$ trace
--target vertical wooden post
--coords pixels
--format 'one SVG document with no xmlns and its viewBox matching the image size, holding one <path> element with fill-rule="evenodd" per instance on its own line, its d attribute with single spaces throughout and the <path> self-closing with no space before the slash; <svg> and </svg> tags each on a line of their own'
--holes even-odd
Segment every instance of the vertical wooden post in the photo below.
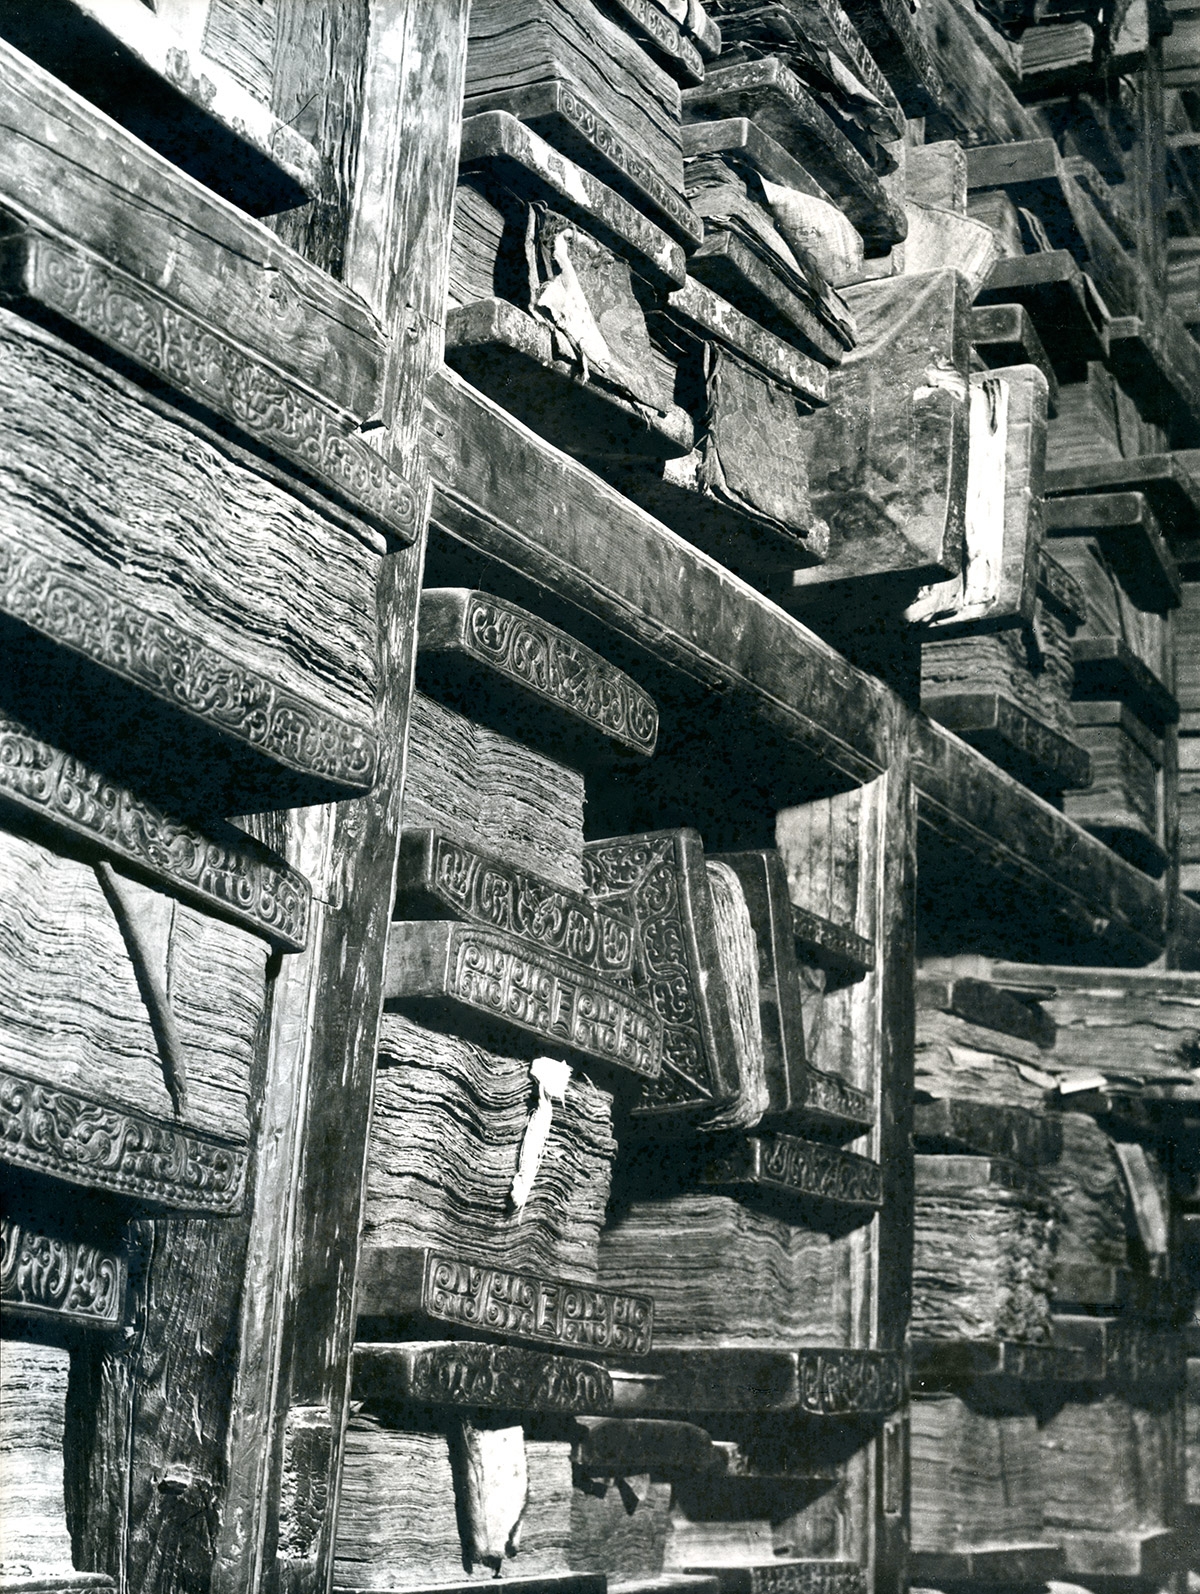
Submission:
<svg viewBox="0 0 1200 1594">
<path fill-rule="evenodd" d="M 229 1594 L 255 1587 L 310 1594 L 329 1586 L 354 1325 L 354 1285 L 384 957 L 393 897 L 417 603 L 424 552 L 424 525 L 415 546 L 384 560 L 378 594 L 383 668 L 379 723 L 386 755 L 381 781 L 369 798 L 290 816 L 286 851 L 311 874 L 318 911 L 309 951 L 291 962 L 275 991 L 268 1062 L 267 1105 L 243 1324 L 229 1503 L 213 1589 Z M 344 251 L 344 279 L 376 310 L 392 343 L 379 445 L 416 489 L 424 510 L 430 495 L 419 444 L 424 385 L 440 359 L 466 40 L 467 0 L 376 0 L 370 5 L 359 134 Z"/>
</svg>

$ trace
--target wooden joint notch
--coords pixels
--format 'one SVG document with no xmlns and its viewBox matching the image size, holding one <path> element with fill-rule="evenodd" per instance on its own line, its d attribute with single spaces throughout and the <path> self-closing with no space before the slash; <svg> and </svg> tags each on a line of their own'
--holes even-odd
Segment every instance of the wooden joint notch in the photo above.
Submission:
<svg viewBox="0 0 1200 1594">
<path fill-rule="evenodd" d="M 650 1350 L 653 1330 L 653 1303 L 649 1298 L 601 1289 L 587 1282 L 513 1271 L 484 1261 L 426 1247 L 369 1245 L 364 1248 L 358 1272 L 357 1301 L 361 1335 L 363 1319 L 414 1319 L 426 1324 L 479 1333 L 488 1337 L 580 1352 L 642 1356 Z"/>
<path fill-rule="evenodd" d="M 540 1351 L 470 1341 L 359 1343 L 354 1346 L 353 1396 L 374 1408 L 412 1405 L 566 1415 L 605 1415 L 613 1405 L 613 1385 L 608 1372 L 597 1363 L 574 1357 L 548 1355 Z"/>
<path fill-rule="evenodd" d="M 417 674 L 419 683 L 469 710 L 477 718 L 495 714 L 505 735 L 525 719 L 531 729 L 543 729 L 552 736 L 556 752 L 592 759 L 625 755 L 651 757 L 656 747 L 659 719 L 654 700 L 621 670 L 556 627 L 512 603 L 482 591 L 463 588 L 425 589 L 420 604 Z"/>
</svg>

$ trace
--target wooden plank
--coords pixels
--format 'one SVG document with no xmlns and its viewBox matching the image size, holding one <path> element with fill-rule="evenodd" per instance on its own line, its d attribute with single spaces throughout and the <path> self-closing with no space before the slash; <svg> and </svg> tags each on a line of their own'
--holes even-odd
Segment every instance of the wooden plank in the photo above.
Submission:
<svg viewBox="0 0 1200 1594">
<path fill-rule="evenodd" d="M 1075 1348 L 997 1340 L 953 1340 L 913 1339 L 911 1347 L 912 1379 L 925 1387 L 937 1387 L 979 1379 L 1006 1378 L 1025 1383 L 1087 1383 L 1090 1369 L 1083 1353 Z"/>
<path fill-rule="evenodd" d="M 511 1271 L 493 1264 L 424 1247 L 369 1244 L 363 1249 L 356 1281 L 360 1335 L 364 1319 L 414 1318 L 429 1326 L 450 1325 L 453 1329 L 479 1332 L 498 1339 L 570 1350 L 638 1356 L 650 1351 L 654 1303 L 647 1297 L 617 1294 L 583 1282 Z"/>
<path fill-rule="evenodd" d="M 576 1418 L 576 1436 L 573 1442 L 572 1461 L 592 1477 L 629 1476 L 643 1472 L 724 1473 L 726 1465 L 726 1451 L 715 1445 L 706 1430 L 694 1424 L 651 1419 Z"/>
<path fill-rule="evenodd" d="M 1038 793 L 1056 793 L 1087 785 L 1091 777 L 1090 761 L 1086 750 L 1039 720 L 1018 704 L 998 693 L 932 693 L 922 695 L 922 707 L 932 718 L 986 755 L 990 760 Z"/>
<path fill-rule="evenodd" d="M 994 267 L 986 285 L 976 297 L 982 306 L 1014 302 L 1025 306 L 1060 378 L 1075 374 L 1090 360 L 1106 360 L 1109 315 L 1090 280 L 1065 249 L 1002 259 Z"/>
<path fill-rule="evenodd" d="M 722 229 L 713 230 L 689 260 L 689 274 L 769 330 L 825 365 L 838 365 L 854 339 L 822 313 L 815 299 L 802 297 L 772 265 L 749 249 L 739 236 Z"/>
<path fill-rule="evenodd" d="M 1025 1001 L 1009 990 L 991 981 L 968 976 L 944 977 L 922 971 L 918 979 L 916 1000 L 918 1008 L 933 1008 L 952 1013 L 977 1026 L 1033 1042 L 1044 1048 L 1053 1047 L 1056 1031 L 1054 1021 L 1038 1003 Z"/>
<path fill-rule="evenodd" d="M 242 831 L 218 821 L 201 828 L 189 820 L 164 811 L 158 804 L 109 775 L 98 765 L 45 739 L 25 722 L 0 714 L 0 800 L 131 865 L 142 875 L 265 936 L 282 951 L 299 951 L 307 941 L 311 893 L 307 880 Z"/>
<path fill-rule="evenodd" d="M 1116 316 L 1110 324 L 1110 357 L 1113 371 L 1144 408 L 1147 417 L 1170 426 L 1172 444 L 1193 446 L 1200 441 L 1200 360 L 1192 344 L 1183 337 L 1183 320 L 1168 306 L 1145 305 L 1142 315 Z"/>
<path fill-rule="evenodd" d="M 677 405 L 654 411 L 639 396 L 588 380 L 575 361 L 557 357 L 553 328 L 503 299 L 489 298 L 449 310 L 446 326 L 446 359 L 452 367 L 486 393 L 503 399 L 505 406 L 567 451 L 601 457 L 664 459 L 687 454 L 695 441 L 691 417 Z"/>
<path fill-rule="evenodd" d="M 360 1401 L 484 1410 L 556 1414 L 605 1414 L 613 1405 L 613 1386 L 608 1372 L 598 1364 L 576 1357 L 550 1356 L 542 1352 L 464 1341 L 403 1343 L 358 1343 L 354 1350 L 354 1397 Z"/>
<path fill-rule="evenodd" d="M 667 72 L 681 84 L 688 85 L 702 82 L 704 78 L 704 60 L 690 36 L 679 28 L 670 13 L 653 0 L 609 0 L 629 29 Z"/>
<path fill-rule="evenodd" d="M 63 1329 L 114 1330 L 122 1324 L 129 1263 L 125 1254 L 71 1235 L 68 1224 L 47 1230 L 8 1212 L 0 1220 L 0 1307 L 6 1320 L 13 1317 L 60 1325 Z"/>
<path fill-rule="evenodd" d="M 796 571 L 788 587 L 778 589 L 779 600 L 791 604 L 820 601 L 822 586 L 850 578 L 903 575 L 916 585 L 957 575 L 963 558 L 969 400 L 967 291 L 955 271 L 861 283 L 843 291 L 857 325 L 859 342 L 829 379 L 829 404 L 805 421 L 812 438 L 809 471 L 814 508 L 828 521 L 831 536 L 829 557 L 818 569 Z"/>
<path fill-rule="evenodd" d="M 973 307 L 970 320 L 972 345 L 989 368 L 1031 364 L 1041 371 L 1047 382 L 1047 412 L 1052 418 L 1058 410 L 1058 381 L 1053 366 L 1026 307 L 1018 302 Z"/>
<path fill-rule="evenodd" d="M 318 152 L 218 61 L 199 50 L 167 17 L 150 13 L 135 0 L 54 0 L 36 20 L 16 12 L 4 20 L 6 39 L 129 126 L 136 135 L 257 214 L 288 208 L 322 191 L 323 175 Z M 87 66 L 100 57 L 108 70 Z"/>
<path fill-rule="evenodd" d="M 1044 1167 L 1057 1161 L 1062 1147 L 1061 1125 L 1051 1116 L 1016 1107 L 956 1097 L 917 1102 L 914 1107 L 914 1140 L 919 1151 L 960 1152 L 989 1157 L 1000 1157 L 1033 1167 Z"/>
<path fill-rule="evenodd" d="M 906 235 L 906 219 L 858 152 L 791 70 L 775 57 L 710 69 L 702 86 L 685 91 L 683 98 L 684 115 L 690 119 L 747 117 L 783 145 L 843 209 L 872 251 L 883 252 Z"/>
<path fill-rule="evenodd" d="M 796 904 L 792 904 L 792 919 L 794 939 L 819 965 L 844 979 L 855 980 L 865 977 L 876 965 L 875 945 L 867 938 L 848 928 Z"/>
<path fill-rule="evenodd" d="M 960 575 L 922 590 L 907 612 L 910 623 L 921 623 L 932 636 L 980 631 L 1028 622 L 1033 619 L 1042 543 L 1042 496 L 1046 442 L 1048 387 L 1040 370 L 1030 365 L 970 374 L 970 428 L 965 525 L 965 563 Z"/>
<path fill-rule="evenodd" d="M 279 243 L 265 227 L 178 170 L 5 43 L 0 43 L 0 76 L 8 117 L 0 184 L 4 206 L 91 251 L 232 340 L 359 422 L 375 415 L 379 407 L 383 346 L 378 320 L 359 296 Z"/>
<path fill-rule="evenodd" d="M 722 345 L 772 381 L 790 390 L 808 406 L 824 402 L 828 392 L 828 373 L 824 366 L 754 320 L 695 278 L 689 276 L 684 286 L 670 295 L 668 302 L 670 319 L 694 334 Z"/>
<path fill-rule="evenodd" d="M 247 1148 L 212 1134 L 162 1122 L 147 1113 L 118 1108 L 7 1070 L 0 1073 L 0 1118 L 6 1162 L 84 1188 L 128 1196 L 159 1208 L 225 1215 L 239 1211 L 243 1202 L 247 1162 Z"/>
<path fill-rule="evenodd" d="M 748 117 L 742 116 L 686 123 L 682 130 L 685 159 L 712 154 L 720 154 L 748 165 L 761 176 L 781 185 L 829 201 L 829 195 L 817 180 L 784 145 Z"/>
<path fill-rule="evenodd" d="M 1120 491 L 1050 497 L 1043 509 L 1047 537 L 1088 534 L 1097 538 L 1120 576 L 1123 587 L 1140 608 L 1157 611 L 1179 607 L 1182 597 L 1182 583 L 1178 566 L 1163 535 L 1146 493 L 1138 491 Z"/>
<path fill-rule="evenodd" d="M 722 1594 L 866 1594 L 868 1586 L 865 1569 L 850 1561 L 780 1559 L 768 1563 L 745 1565 L 723 1565 L 715 1566 L 689 1565 L 688 1571 L 717 1579 Z"/>
<path fill-rule="evenodd" d="M 1136 1319 L 1055 1313 L 1052 1319 L 1052 1342 L 1076 1349 L 1086 1358 L 1090 1381 L 1132 1386 L 1164 1386 L 1177 1389 L 1183 1387 L 1186 1376 L 1186 1345 L 1183 1335 Z"/>
<path fill-rule="evenodd" d="M 503 110 L 475 114 L 464 119 L 460 161 L 460 170 L 487 169 L 521 190 L 531 190 L 557 210 L 582 222 L 587 229 L 658 284 L 671 290 L 684 287 L 686 279 L 685 257 L 681 246 L 620 195 L 540 137 L 533 129 Z"/>
<path fill-rule="evenodd" d="M 1123 637 L 1086 635 L 1075 637 L 1072 642 L 1076 674 L 1076 694 L 1081 697 L 1126 700 L 1138 715 L 1152 727 L 1159 730 L 1178 721 L 1179 702 L 1159 678 L 1129 646 Z"/>
<path fill-rule="evenodd" d="M 917 720 L 914 727 L 914 777 L 927 873 L 958 858 L 963 872 L 978 871 L 978 858 L 988 859 L 986 892 L 995 931 L 1001 925 L 995 914 L 997 901 L 1036 903 L 1045 920 L 1035 929 L 1052 943 L 1060 936 L 1095 963 L 1142 963 L 1153 958 L 1164 943 L 1163 898 L 1160 887 L 1012 778 L 990 768 L 983 756 L 934 722 Z M 1011 923 L 1001 941 L 1011 934 L 1015 941 L 1032 927 Z"/>
<path fill-rule="evenodd" d="M 607 979 L 631 975 L 635 938 L 632 924 L 586 898 L 430 828 L 407 828 L 402 839 L 397 879 L 398 918 L 459 918 L 472 923 L 489 925 L 527 940 Z"/>
<path fill-rule="evenodd" d="M 625 673 L 563 631 L 514 604 L 488 594 L 459 588 L 426 588 L 421 599 L 418 640 L 418 679 L 427 690 L 434 685 L 484 721 L 493 712 L 506 729 L 519 720 L 528 736 L 542 722 L 556 756 L 621 754 L 652 756 L 658 736 L 658 710 L 651 697 Z"/>
<path fill-rule="evenodd" d="M 116 357 L 128 359 L 231 427 L 252 445 L 279 456 L 345 509 L 364 517 L 401 545 L 413 541 L 417 505 L 411 488 L 335 406 L 314 396 L 275 367 L 247 354 L 224 330 L 205 323 L 126 271 L 50 232 L 25 226 L 11 213 L 6 219 L 13 229 L 0 243 L 0 297 L 24 309 L 42 310 L 95 338 Z"/>
<path fill-rule="evenodd" d="M 890 1352 L 831 1348 L 761 1349 L 731 1347 L 713 1350 L 654 1350 L 636 1370 L 613 1367 L 614 1409 L 618 1414 L 644 1412 L 686 1412 L 795 1413 L 822 1419 L 883 1415 L 895 1409 L 904 1398 L 904 1367 L 902 1355 Z"/>
<path fill-rule="evenodd" d="M 911 1559 L 913 1577 L 935 1586 L 947 1581 L 992 1584 L 1004 1586 L 1035 1584 L 1058 1578 L 1065 1569 L 1065 1553 L 1057 1543 L 1043 1543 L 994 1545 L 945 1550 L 914 1550 Z"/>
<path fill-rule="evenodd" d="M 1192 551 L 1200 541 L 1200 453 L 1188 449 L 1167 453 L 1093 464 L 1047 472 L 1046 491 L 1048 495 L 1073 495 L 1107 492 L 1142 492 L 1148 498 L 1175 556 L 1181 563 L 1193 556 Z"/>
<path fill-rule="evenodd" d="M 971 191 L 1004 190 L 1017 206 L 1030 210 L 1039 218 L 1054 249 L 1072 251 L 1081 265 L 1086 264 L 1086 251 L 1082 248 L 1068 196 L 1068 176 L 1056 143 L 1052 137 L 986 145 L 968 150 L 968 183 Z"/>
<path fill-rule="evenodd" d="M 1089 1533 L 1066 1530 L 1060 1533 L 1067 1572 L 1075 1576 L 1129 1578 L 1160 1582 L 1182 1570 L 1183 1547 L 1177 1530 L 1161 1527 L 1139 1530 Z"/>
<path fill-rule="evenodd" d="M 812 1202 L 865 1212 L 877 1210 L 882 1206 L 882 1180 L 879 1165 L 868 1158 L 834 1147 L 801 1139 L 791 1134 L 751 1135 L 723 1145 L 704 1158 L 701 1179 L 707 1186 L 742 1188 L 787 1195 L 800 1202 Z"/>
<path fill-rule="evenodd" d="M 383 990 L 385 1000 L 481 1015 L 537 1037 L 553 1048 L 574 1052 L 650 1080 L 658 1078 L 664 1062 L 663 1024 L 647 1002 L 539 948 L 532 948 L 520 937 L 491 929 L 449 921 L 392 921 Z"/>
<path fill-rule="evenodd" d="M 945 86 L 940 72 L 922 38 L 920 29 L 912 14 L 901 0 L 847 0 L 845 10 L 892 86 L 907 116 L 919 117 L 937 109 L 944 96 Z"/>
</svg>

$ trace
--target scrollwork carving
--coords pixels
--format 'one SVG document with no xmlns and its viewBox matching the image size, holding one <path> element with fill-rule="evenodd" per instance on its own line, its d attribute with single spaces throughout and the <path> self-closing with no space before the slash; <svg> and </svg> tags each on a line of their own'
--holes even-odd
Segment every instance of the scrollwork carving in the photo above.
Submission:
<svg viewBox="0 0 1200 1594">
<path fill-rule="evenodd" d="M 57 312 L 104 343 L 228 419 L 256 441 L 296 465 L 355 512 L 367 517 L 404 544 L 411 543 L 416 531 L 416 497 L 410 485 L 347 422 L 278 371 L 253 358 L 223 336 L 124 273 L 60 239 L 33 232 L 6 241 L 9 254 L 22 250 L 21 271 L 23 295 Z"/>
<path fill-rule="evenodd" d="M 222 843 L 161 810 L 81 760 L 44 741 L 14 718 L 0 714 L 0 797 L 158 876 L 167 885 L 237 920 L 288 952 L 302 949 L 307 939 L 310 899 L 309 883 L 246 836 L 227 827 L 229 839 Z"/>
<path fill-rule="evenodd" d="M 165 1125 L 145 1115 L 121 1109 L 6 1071 L 0 1071 L 0 1160 L 76 1184 L 126 1195 L 170 1207 L 200 1212 L 230 1213 L 241 1206 L 246 1165 L 246 1150 L 201 1132 Z"/>
<path fill-rule="evenodd" d="M 376 777 L 380 749 L 373 732 L 325 711 L 217 651 L 195 635 L 129 603 L 90 580 L 22 546 L 14 539 L 0 536 L 0 609 L 49 639 L 89 659 L 165 703 L 256 750 L 285 768 L 359 793 L 370 789 Z"/>
<path fill-rule="evenodd" d="M 0 1219 L 0 1299 L 7 1310 L 26 1315 L 49 1317 L 96 1328 L 114 1328 L 120 1321 L 127 1270 L 124 1258 L 78 1240 L 47 1235 L 6 1215 Z"/>
</svg>

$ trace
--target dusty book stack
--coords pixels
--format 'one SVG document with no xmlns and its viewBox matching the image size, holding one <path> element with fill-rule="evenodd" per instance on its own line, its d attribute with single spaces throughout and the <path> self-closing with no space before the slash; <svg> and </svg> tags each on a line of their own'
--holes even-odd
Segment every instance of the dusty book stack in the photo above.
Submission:
<svg viewBox="0 0 1200 1594">
<path fill-rule="evenodd" d="M 450 0 L 58 1 L 0 9 L 0 411 L 7 510 L 0 541 L 0 1133 L 5 1166 L 0 1592 L 448 1594 L 490 1582 L 513 1594 L 961 1594 L 971 1587 L 1165 1594 L 1200 1567 L 1195 1392 L 1200 1386 L 1200 717 L 1200 352 L 1197 20 L 1180 0 Z"/>
</svg>

